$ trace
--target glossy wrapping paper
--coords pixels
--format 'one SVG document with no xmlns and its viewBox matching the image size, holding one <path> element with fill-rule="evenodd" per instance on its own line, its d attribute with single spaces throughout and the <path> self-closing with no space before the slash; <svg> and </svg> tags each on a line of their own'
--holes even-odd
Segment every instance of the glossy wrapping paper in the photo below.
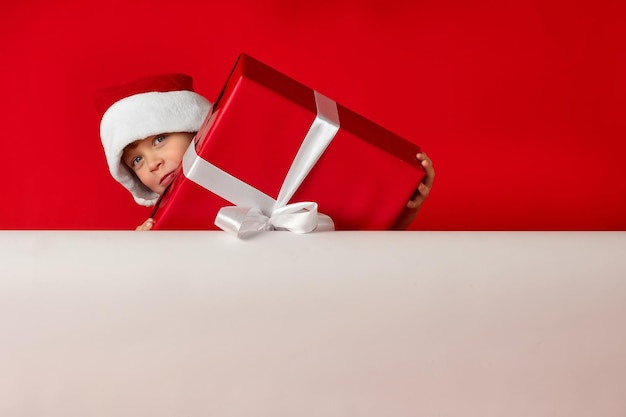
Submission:
<svg viewBox="0 0 626 417">
<path fill-rule="evenodd" d="M 241 55 L 217 101 L 194 140 L 197 156 L 273 198 L 277 198 L 286 175 L 317 114 L 316 93 L 311 89 L 246 55 Z M 319 211 L 331 217 L 337 230 L 384 230 L 391 227 L 422 180 L 424 171 L 415 156 L 420 150 L 419 146 L 383 128 L 342 106 L 336 104 L 340 128 L 317 162 L 310 171 L 289 202 L 311 201 L 318 203 Z M 234 205 L 186 177 L 180 167 L 175 179 L 157 202 L 153 215 L 156 230 L 192 230 L 217 229 L 214 222 L 220 208 Z"/>
</svg>

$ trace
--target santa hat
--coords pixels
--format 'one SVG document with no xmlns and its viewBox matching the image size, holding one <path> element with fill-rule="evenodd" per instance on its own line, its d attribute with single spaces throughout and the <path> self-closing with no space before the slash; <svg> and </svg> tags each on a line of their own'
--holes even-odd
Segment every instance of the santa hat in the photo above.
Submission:
<svg viewBox="0 0 626 417">
<path fill-rule="evenodd" d="M 130 83 L 97 91 L 95 95 L 96 105 L 101 116 L 100 135 L 110 172 L 114 178 L 130 191 L 138 204 L 146 206 L 154 205 L 159 196 L 146 187 L 121 161 L 124 148 L 133 142 L 156 134 L 178 132 L 197 132 L 201 126 L 211 107 L 211 103 L 193 91 L 193 81 L 190 76 L 183 74 L 165 74 L 140 79 Z"/>
</svg>

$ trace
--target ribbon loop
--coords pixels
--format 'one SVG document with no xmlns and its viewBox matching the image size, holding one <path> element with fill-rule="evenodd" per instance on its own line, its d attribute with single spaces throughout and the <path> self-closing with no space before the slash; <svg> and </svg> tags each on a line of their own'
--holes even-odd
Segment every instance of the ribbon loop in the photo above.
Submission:
<svg viewBox="0 0 626 417">
<path fill-rule="evenodd" d="M 215 223 L 219 228 L 236 237 L 241 238 L 247 233 L 272 230 L 272 227 L 267 216 L 266 216 L 257 208 L 253 208 L 233 206 L 229 206 L 220 208 L 215 220 Z"/>
</svg>

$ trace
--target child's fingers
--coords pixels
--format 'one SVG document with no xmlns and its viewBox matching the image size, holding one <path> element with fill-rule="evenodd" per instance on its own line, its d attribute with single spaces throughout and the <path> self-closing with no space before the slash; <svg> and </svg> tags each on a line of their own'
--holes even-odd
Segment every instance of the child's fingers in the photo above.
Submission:
<svg viewBox="0 0 626 417">
<path fill-rule="evenodd" d="M 423 183 L 422 183 L 418 186 L 419 196 L 419 197 L 423 197 L 421 198 L 426 199 L 428 196 L 430 191 L 430 187 Z"/>
<path fill-rule="evenodd" d="M 415 191 L 410 200 L 407 202 L 406 207 L 410 209 L 417 209 L 422 205 L 428 196 L 434 179 L 435 172 L 430 159 L 425 152 L 421 152 L 416 155 L 416 157 L 421 163 L 425 170 L 426 175 Z"/>
<path fill-rule="evenodd" d="M 430 189 L 425 183 L 421 183 L 407 204 L 407 208 L 415 208 L 420 207 L 428 196 Z"/>
<path fill-rule="evenodd" d="M 145 229 L 143 230 L 151 230 L 154 225 L 154 220 L 151 218 L 148 218 L 144 224 L 145 225 Z"/>
<path fill-rule="evenodd" d="M 154 220 L 151 218 L 149 218 L 141 225 L 136 228 L 137 231 L 146 231 L 151 230 L 154 224 Z"/>
<path fill-rule="evenodd" d="M 425 170 L 426 174 L 424 179 L 424 183 L 430 188 L 434 180 L 435 172 L 433 167 L 432 162 L 425 152 L 421 152 L 417 154 L 417 158 L 421 163 Z"/>
<path fill-rule="evenodd" d="M 421 152 L 416 155 L 416 157 L 420 162 L 425 171 L 425 175 L 422 181 L 428 188 L 431 188 L 435 175 L 435 171 L 431 160 L 425 152 Z"/>
</svg>

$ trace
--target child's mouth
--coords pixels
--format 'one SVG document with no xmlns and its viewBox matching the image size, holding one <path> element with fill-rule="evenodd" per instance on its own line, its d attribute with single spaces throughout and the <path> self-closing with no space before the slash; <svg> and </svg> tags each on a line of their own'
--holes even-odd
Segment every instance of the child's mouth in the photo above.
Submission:
<svg viewBox="0 0 626 417">
<path fill-rule="evenodd" d="M 160 181 L 160 185 L 164 187 L 166 187 L 174 180 L 175 176 L 174 171 L 171 172 L 163 176 Z"/>
</svg>

